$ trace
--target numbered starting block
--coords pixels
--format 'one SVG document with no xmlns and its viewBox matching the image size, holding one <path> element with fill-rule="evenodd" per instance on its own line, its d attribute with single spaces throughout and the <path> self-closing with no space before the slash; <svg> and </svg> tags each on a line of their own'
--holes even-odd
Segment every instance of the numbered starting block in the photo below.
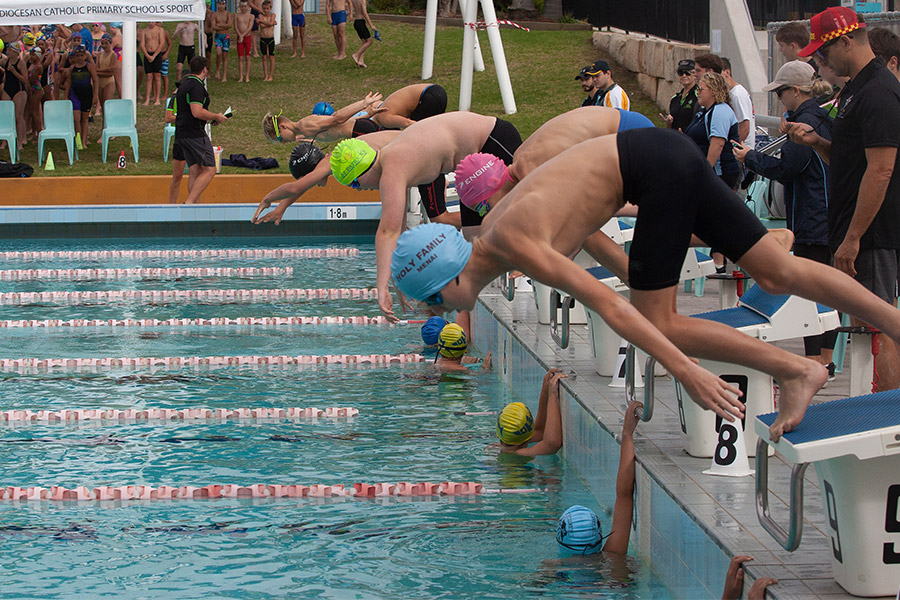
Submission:
<svg viewBox="0 0 900 600">
<path fill-rule="evenodd" d="M 595 312 L 587 308 L 585 311 L 593 355 L 597 373 L 603 376 L 613 376 L 616 369 L 621 337 Z M 708 275 L 716 271 L 711 257 L 697 250 L 689 250 L 684 261 L 680 277 L 681 281 L 691 280 Z M 601 266 L 588 269 L 589 273 L 615 291 L 626 295 L 630 292 L 627 286 L 607 269 Z M 664 370 L 659 364 L 655 371 L 658 376 L 664 374 Z M 646 355 L 641 355 L 641 363 Z"/>
<path fill-rule="evenodd" d="M 829 551 L 834 578 L 850 594 L 861 596 L 894 596 L 900 586 L 900 391 L 894 390 L 812 405 L 795 431 L 785 434 L 773 447 L 789 462 L 794 463 L 790 482 L 789 525 L 787 532 L 771 517 L 768 500 L 768 456 L 763 447 L 768 443 L 768 428 L 776 418 L 776 413 L 761 415 L 754 421 L 760 447 L 756 455 L 756 501 L 758 518 L 763 527 L 788 551 L 795 551 L 801 542 L 803 522 L 803 482 L 806 469 L 810 463 L 814 463 L 823 500 Z"/>
<path fill-rule="evenodd" d="M 772 342 L 822 333 L 839 326 L 837 311 L 796 296 L 766 294 L 759 286 L 754 286 L 741 297 L 738 307 L 693 315 L 694 318 L 705 319 L 722 323 L 766 342 Z M 744 418 L 752 420 L 757 416 L 774 410 L 774 389 L 771 375 L 743 366 L 700 358 L 700 365 L 741 390 L 746 409 Z M 694 457 L 713 457 L 715 452 L 721 418 L 703 409 L 693 401 L 685 401 L 680 383 L 675 386 L 685 450 Z M 743 432 L 748 456 L 753 456 L 757 446 L 757 437 L 754 431 L 747 429 L 745 420 Z"/>
</svg>

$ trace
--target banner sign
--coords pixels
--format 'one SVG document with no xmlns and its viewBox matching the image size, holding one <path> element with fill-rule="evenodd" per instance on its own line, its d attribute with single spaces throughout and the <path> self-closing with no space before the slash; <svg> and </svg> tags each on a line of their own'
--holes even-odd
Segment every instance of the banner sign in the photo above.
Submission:
<svg viewBox="0 0 900 600">
<path fill-rule="evenodd" d="M 205 0 L 31 0 L 27 3 L 20 0 L 0 0 L 0 25 L 32 25 L 100 22 L 139 21 L 169 21 L 204 20 L 206 13 Z"/>
</svg>

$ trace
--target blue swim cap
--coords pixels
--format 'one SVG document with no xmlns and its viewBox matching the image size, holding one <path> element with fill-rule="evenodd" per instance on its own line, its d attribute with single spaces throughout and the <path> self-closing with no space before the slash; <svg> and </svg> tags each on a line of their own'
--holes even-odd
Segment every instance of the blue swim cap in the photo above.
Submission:
<svg viewBox="0 0 900 600">
<path fill-rule="evenodd" d="M 392 257 L 391 270 L 395 282 L 400 291 L 418 301 L 422 301 L 438 292 L 462 272 L 472 252 L 472 246 L 455 227 L 446 224 L 430 223 L 406 231 L 397 239 L 397 245 Z"/>
<path fill-rule="evenodd" d="M 121 29 L 123 28 L 124 23 L 122 22 L 110 22 L 110 26 L 114 28 Z"/>
<path fill-rule="evenodd" d="M 601 550 L 601 544 L 603 540 L 601 524 L 599 518 L 595 512 L 581 505 L 573 505 L 564 512 L 558 521 L 556 537 L 558 544 L 565 549 L 578 554 L 585 555 L 595 553 Z"/>
<path fill-rule="evenodd" d="M 315 104 L 311 114 L 316 115 L 322 115 L 327 116 L 333 114 L 335 110 L 332 104 L 328 102 L 320 101 Z"/>
<path fill-rule="evenodd" d="M 438 344 L 440 334 L 444 326 L 448 324 L 446 320 L 437 316 L 433 316 L 427 320 L 421 329 L 421 334 L 423 342 L 428 346 L 434 346 Z"/>
</svg>

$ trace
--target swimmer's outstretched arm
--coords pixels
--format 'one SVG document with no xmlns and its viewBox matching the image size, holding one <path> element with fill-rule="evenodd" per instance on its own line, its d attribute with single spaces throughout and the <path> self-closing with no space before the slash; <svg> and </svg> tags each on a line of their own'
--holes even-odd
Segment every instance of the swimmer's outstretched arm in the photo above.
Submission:
<svg viewBox="0 0 900 600">
<path fill-rule="evenodd" d="M 527 456 L 551 455 L 556 453 L 563 445 L 562 426 L 559 403 L 559 380 L 568 376 L 557 369 L 551 369 L 545 376 L 533 435 L 531 441 L 536 442 L 530 446 L 516 450 L 515 454 Z"/>
<path fill-rule="evenodd" d="M 501 248 L 507 262 L 544 284 L 566 292 L 596 312 L 620 335 L 655 358 L 686 387 L 691 397 L 701 406 L 709 409 L 729 421 L 743 416 L 743 404 L 737 399 L 741 391 L 701 367 L 685 355 L 643 315 L 623 297 L 613 291 L 546 243 L 527 242 L 505 234 L 502 239 L 494 243 L 495 248 Z"/>
<path fill-rule="evenodd" d="M 286 209 L 299 199 L 303 194 L 317 185 L 323 185 L 331 173 L 329 154 L 319 162 L 313 171 L 294 181 L 284 184 L 267 194 L 260 203 L 251 221 L 255 224 L 266 222 L 274 222 L 276 226 L 280 224 Z M 263 211 L 270 207 L 273 202 L 278 202 L 277 207 L 272 211 L 264 215 L 260 216 Z"/>
<path fill-rule="evenodd" d="M 370 106 L 382 99 L 382 94 L 375 92 L 369 92 L 363 99 L 341 108 L 328 117 L 332 120 L 331 126 L 342 124 L 351 118 L 359 112 L 364 110 L 368 112 L 371 117 Z"/>
<path fill-rule="evenodd" d="M 379 298 L 379 305 L 383 314 L 393 323 L 397 320 L 392 308 L 393 300 L 388 287 L 391 275 L 390 265 L 393 252 L 396 247 L 397 241 L 404 228 L 407 190 L 409 186 L 403 173 L 398 173 L 396 169 L 391 165 L 382 164 L 382 175 L 379 187 L 381 193 L 382 213 L 375 239 L 377 271 L 376 282 Z"/>
<path fill-rule="evenodd" d="M 385 113 L 379 115 L 376 121 L 379 126 L 386 129 L 404 129 L 414 124 L 416 122 L 400 115 Z"/>
<path fill-rule="evenodd" d="M 635 480 L 635 455 L 633 434 L 638 422 L 636 411 L 644 405 L 634 400 L 626 409 L 621 441 L 620 458 L 616 483 L 616 497 L 613 513 L 613 521 L 610 534 L 604 546 L 602 551 L 620 554 L 627 554 L 633 515 Z"/>
</svg>

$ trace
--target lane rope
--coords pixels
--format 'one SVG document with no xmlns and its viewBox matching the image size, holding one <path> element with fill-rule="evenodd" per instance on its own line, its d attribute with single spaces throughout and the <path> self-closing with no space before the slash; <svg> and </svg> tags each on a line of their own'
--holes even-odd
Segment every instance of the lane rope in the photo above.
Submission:
<svg viewBox="0 0 900 600">
<path fill-rule="evenodd" d="M 164 302 L 209 301 L 244 303 L 253 303 L 263 301 L 290 301 L 312 299 L 377 299 L 377 288 L 290 288 L 288 289 L 221 289 L 199 290 L 124 290 L 78 291 L 12 292 L 0 293 L 0 305 L 25 305 L 39 303 L 53 303 L 73 305 L 87 303 L 133 301 Z"/>
<path fill-rule="evenodd" d="M 0 270 L 0 280 L 9 281 L 53 280 L 110 280 L 135 278 L 152 279 L 160 279 L 190 277 L 249 277 L 272 276 L 293 276 L 293 267 L 251 267 L 229 268 L 193 268 L 114 268 L 92 269 L 30 269 Z"/>
<path fill-rule="evenodd" d="M 360 252 L 358 248 L 292 248 L 272 249 L 253 248 L 249 249 L 206 249 L 184 250 L 110 250 L 88 251 L 12 251 L 0 252 L 0 259 L 13 260 L 38 260 L 61 259 L 96 260 L 128 258 L 223 258 L 229 259 L 248 258 L 305 258 L 358 256 Z"/>
<path fill-rule="evenodd" d="M 43 410 L 12 410 L 0 411 L 0 423 L 58 423 L 92 421 L 113 421 L 164 420 L 168 421 L 185 420 L 296 419 L 345 418 L 359 416 L 359 410 L 351 407 L 328 407 L 323 410 L 313 407 L 288 407 L 286 408 L 255 408 L 219 409 L 199 408 L 173 409 L 156 408 L 144 409 L 65 409 L 57 411 Z"/>
<path fill-rule="evenodd" d="M 383 316 L 368 317 L 364 316 L 347 317 L 337 316 L 309 317 L 300 316 L 296 317 L 260 317 L 176 319 L 111 319 L 107 320 L 89 319 L 79 319 L 61 320 L 57 319 L 41 320 L 0 320 L 0 328 L 48 328 L 115 327 L 125 328 L 134 327 L 146 328 L 151 327 L 234 326 L 331 325 L 390 325 L 389 321 Z M 401 320 L 396 325 L 423 324 L 425 320 Z"/>
<path fill-rule="evenodd" d="M 129 357 L 77 358 L 58 358 L 40 359 L 34 358 L 0 359 L 0 371 L 21 373 L 36 370 L 58 370 L 78 371 L 86 369 L 109 368 L 134 368 L 157 367 L 173 368 L 188 367 L 255 366 L 293 366 L 338 364 L 379 365 L 424 363 L 424 356 L 417 354 L 406 354 L 390 355 L 386 354 L 354 355 L 301 355 L 295 356 L 281 355 L 259 356 L 254 355 L 246 356 Z"/>
<path fill-rule="evenodd" d="M 167 486 L 154 487 L 141 485 L 85 487 L 67 488 L 62 486 L 40 487 L 23 487 L 13 486 L 0 488 L 0 500 L 25 501 L 56 501 L 81 500 L 94 501 L 115 500 L 179 500 L 233 498 L 355 498 L 457 496 L 471 496 L 488 494 L 527 493 L 543 493 L 548 491 L 540 488 L 498 489 L 489 489 L 476 482 L 448 482 L 437 483 L 426 482 L 416 483 L 405 482 L 389 483 L 355 483 L 348 487 L 341 485 L 278 485 L 256 484 L 245 486 L 233 484 L 171 487 Z"/>
</svg>

